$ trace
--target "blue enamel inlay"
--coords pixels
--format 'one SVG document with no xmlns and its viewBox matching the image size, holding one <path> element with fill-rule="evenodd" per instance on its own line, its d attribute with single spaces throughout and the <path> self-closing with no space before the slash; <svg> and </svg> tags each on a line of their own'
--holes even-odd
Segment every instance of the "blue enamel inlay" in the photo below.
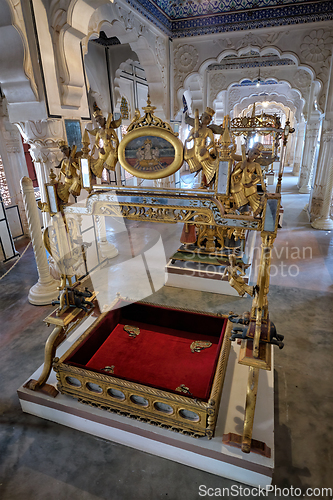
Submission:
<svg viewBox="0 0 333 500">
<path fill-rule="evenodd" d="M 254 8 L 254 0 L 206 0 L 200 3 L 196 0 L 191 2 L 167 0 L 127 0 L 129 4 L 137 10 L 164 32 L 173 38 L 177 38 L 225 32 L 263 28 L 332 20 L 333 16 L 333 0 L 305 3 L 301 0 L 256 0 Z"/>
</svg>

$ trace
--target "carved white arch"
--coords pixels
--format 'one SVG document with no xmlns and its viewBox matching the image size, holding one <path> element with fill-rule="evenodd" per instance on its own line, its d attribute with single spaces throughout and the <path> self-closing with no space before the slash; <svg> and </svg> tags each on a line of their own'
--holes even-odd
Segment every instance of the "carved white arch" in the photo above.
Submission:
<svg viewBox="0 0 333 500">
<path fill-rule="evenodd" d="M 32 66 L 30 54 L 21 6 L 20 2 L 15 2 L 11 0 L 0 0 L 0 10 L 1 14 L 0 27 L 0 80 L 3 91 L 9 104 L 13 103 L 28 102 L 34 102 L 38 99 L 38 94 Z"/>
<path fill-rule="evenodd" d="M 291 84 L 285 80 L 280 81 L 274 77 L 275 84 L 266 85 L 259 88 L 255 86 L 243 87 L 235 87 L 235 90 L 238 90 L 239 94 L 239 101 L 231 106 L 234 111 L 235 106 L 241 107 L 241 104 L 248 100 L 252 103 L 257 102 L 269 101 L 273 99 L 284 104 L 286 106 L 293 110 L 299 122 L 306 100 L 301 91 L 291 86 Z M 230 91 L 234 90 L 231 85 L 228 89 Z"/>
<path fill-rule="evenodd" d="M 53 29 L 53 39 L 57 40 L 55 52 L 58 63 L 62 105 L 79 106 L 84 90 L 84 73 L 82 68 L 81 45 L 84 54 L 86 52 L 89 39 L 97 36 L 102 28 L 108 36 L 115 36 L 123 43 L 129 43 L 132 50 L 136 53 L 141 64 L 145 71 L 152 100 L 166 109 L 165 94 L 160 65 L 154 49 L 157 36 L 153 27 L 148 30 L 145 22 L 141 21 L 140 15 L 132 11 L 130 7 L 120 2 L 116 4 L 107 0 L 71 0 L 66 13 L 57 5 L 50 8 L 48 13 L 50 25 Z M 53 28 L 57 25 L 57 31 Z"/>
<path fill-rule="evenodd" d="M 245 107 L 252 105 L 255 102 L 259 104 L 265 101 L 271 102 L 274 101 L 291 110 L 298 122 L 301 120 L 301 115 L 304 108 L 305 101 L 298 90 L 293 89 L 289 89 L 289 92 L 286 92 L 286 87 L 279 89 L 279 85 L 273 86 L 270 90 L 265 88 L 259 93 L 254 90 L 248 95 L 243 95 L 235 106 L 233 106 L 233 110 L 240 112 Z M 238 109 L 236 110 L 236 105 Z"/>
<path fill-rule="evenodd" d="M 282 111 L 285 116 L 287 117 L 290 111 L 294 115 L 295 108 L 292 105 L 292 109 L 289 105 L 279 101 L 274 100 L 272 95 L 271 98 L 267 98 L 266 102 L 270 104 L 266 107 L 262 106 L 262 102 L 258 103 L 254 100 L 252 103 L 250 99 L 245 101 L 240 104 L 241 108 L 243 104 L 242 113 L 249 117 L 253 109 L 253 103 L 256 102 L 256 112 L 259 113 L 262 111 L 264 112 L 271 113 L 271 112 L 275 113 L 278 111 Z"/>
<path fill-rule="evenodd" d="M 299 71 L 303 71 L 308 74 L 311 81 L 316 81 L 317 87 L 317 96 L 323 88 L 323 82 L 317 75 L 313 67 L 301 63 L 297 55 L 292 52 L 285 52 L 274 46 L 269 45 L 263 48 L 253 45 L 248 45 L 237 50 L 235 49 L 225 49 L 215 58 L 209 58 L 202 62 L 197 71 L 191 73 L 185 77 L 183 85 L 177 90 L 177 103 L 175 107 L 175 110 L 181 106 L 181 99 L 185 90 L 188 90 L 189 82 L 194 78 L 204 78 L 204 75 L 210 65 L 221 63 L 225 57 L 231 55 L 238 57 L 252 50 L 258 52 L 258 58 L 268 54 L 276 55 L 281 59 L 291 59 L 296 65 L 284 66 L 280 66 L 281 70 L 288 68 L 285 72 L 288 71 L 288 75 L 284 75 L 282 81 L 286 81 L 290 86 L 292 88 L 301 92 L 302 98 L 306 100 L 304 89 L 301 88 L 295 84 L 294 79 Z M 232 84 L 236 83 L 230 72 L 228 77 L 228 71 L 225 71 L 224 74 L 226 78 L 222 90 L 229 90 Z M 261 71 L 269 70 L 272 67 L 263 67 Z M 245 78 L 242 78 L 239 83 Z"/>
</svg>

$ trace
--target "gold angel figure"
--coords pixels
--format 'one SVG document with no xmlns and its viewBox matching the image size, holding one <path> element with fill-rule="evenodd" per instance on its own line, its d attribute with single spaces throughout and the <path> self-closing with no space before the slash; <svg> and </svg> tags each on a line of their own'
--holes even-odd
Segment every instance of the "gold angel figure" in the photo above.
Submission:
<svg viewBox="0 0 333 500">
<path fill-rule="evenodd" d="M 198 110 L 196 110 L 194 119 L 186 115 L 185 119 L 186 123 L 192 126 L 189 137 L 186 139 L 185 143 L 184 160 L 188 163 L 191 172 L 198 172 L 202 169 L 203 173 L 201 187 L 209 187 L 213 180 L 218 168 L 219 161 L 214 139 L 214 134 L 209 125 L 215 112 L 212 108 L 207 107 L 199 120 L 199 115 Z M 194 142 L 193 147 L 189 148 L 186 145 L 193 140 Z"/>
<path fill-rule="evenodd" d="M 257 191 L 257 185 L 260 183 L 264 192 L 266 190 L 262 173 L 261 164 L 257 160 L 260 155 L 264 145 L 256 142 L 253 147 L 249 150 L 247 156 L 245 153 L 245 146 L 242 144 L 242 156 L 232 153 L 230 156 L 238 162 L 235 166 L 231 176 L 231 187 L 230 191 L 233 196 L 236 208 L 244 211 L 245 206 L 250 205 L 254 216 L 259 215 L 263 207 L 263 198 Z"/>
<path fill-rule="evenodd" d="M 76 197 L 80 195 L 81 187 L 81 183 L 79 162 L 79 158 L 81 154 L 76 152 L 76 145 L 71 149 L 65 141 L 62 140 L 58 143 L 60 151 L 65 155 L 58 167 L 60 170 L 58 177 L 57 195 L 64 203 L 68 203 L 69 195 L 71 194 Z M 64 178 L 64 182 L 62 182 L 62 175 Z"/>
<path fill-rule="evenodd" d="M 222 280 L 228 274 L 228 280 L 230 285 L 237 291 L 240 296 L 244 296 L 246 293 L 253 297 L 254 293 L 254 287 L 246 284 L 244 279 L 245 273 L 241 267 L 237 265 L 236 256 L 232 253 L 229 257 L 229 263 L 230 265 L 225 268 L 222 276 Z M 249 267 L 249 264 L 243 266 L 246 268 Z"/>
<path fill-rule="evenodd" d="M 118 160 L 118 152 L 119 140 L 117 135 L 115 129 L 119 127 L 121 123 L 121 118 L 112 121 L 113 116 L 111 112 L 106 120 L 101 110 L 95 102 L 93 115 L 99 126 L 91 131 L 87 129 L 89 133 L 95 137 L 95 142 L 90 156 L 93 157 L 96 149 L 98 150 L 98 159 L 92 159 L 91 166 L 92 171 L 96 177 L 101 178 L 102 174 L 104 168 L 114 171 Z"/>
</svg>

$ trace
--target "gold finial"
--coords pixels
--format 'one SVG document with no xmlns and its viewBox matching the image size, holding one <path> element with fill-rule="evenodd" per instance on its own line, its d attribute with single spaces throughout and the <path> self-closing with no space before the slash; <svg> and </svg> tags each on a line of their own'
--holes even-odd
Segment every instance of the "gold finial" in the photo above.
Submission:
<svg viewBox="0 0 333 500">
<path fill-rule="evenodd" d="M 55 183 L 56 175 L 53 170 L 52 168 L 51 168 L 49 176 L 51 184 L 54 184 Z"/>
<path fill-rule="evenodd" d="M 89 145 L 90 141 L 89 136 L 87 130 L 88 129 L 85 129 L 82 140 L 82 143 L 85 143 L 83 144 L 88 143 Z"/>
<path fill-rule="evenodd" d="M 97 104 L 96 101 L 95 101 L 93 105 L 93 117 L 96 118 L 98 116 L 103 116 L 103 114 L 101 110 Z"/>
<path fill-rule="evenodd" d="M 68 147 L 68 143 L 64 140 L 59 140 L 58 143 L 58 147 L 60 148 L 64 147 Z"/>
<path fill-rule="evenodd" d="M 156 107 L 151 105 L 150 95 L 148 93 L 147 98 L 147 106 L 141 108 L 147 113 L 152 113 L 156 108 Z"/>
</svg>

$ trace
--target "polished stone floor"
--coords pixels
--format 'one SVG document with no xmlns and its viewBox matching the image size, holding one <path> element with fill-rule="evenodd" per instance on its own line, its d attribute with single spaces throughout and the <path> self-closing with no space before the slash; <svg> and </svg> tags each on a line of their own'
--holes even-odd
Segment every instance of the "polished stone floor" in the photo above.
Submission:
<svg viewBox="0 0 333 500">
<path fill-rule="evenodd" d="M 198 487 L 202 484 L 214 488 L 232 487 L 231 481 L 110 442 L 22 413 L 16 390 L 42 364 L 44 345 L 50 331 L 41 320 L 54 308 L 50 306 L 39 307 L 30 305 L 27 300 L 28 289 L 38 280 L 32 249 L 30 248 L 12 271 L 0 281 L 1 292 L 0 313 L 0 500 L 126 500 L 154 500 L 158 498 L 181 500 L 200 498 Z M 285 334 L 285 349 L 275 351 L 275 438 L 276 460 L 273 484 L 280 488 L 295 487 L 305 492 L 307 488 L 333 488 L 332 428 L 333 406 L 332 382 L 333 310 L 333 233 L 311 229 L 304 209 L 309 195 L 300 195 L 296 188 L 296 178 L 286 174 L 283 184 L 284 223 L 277 238 L 272 260 L 272 272 L 269 300 L 271 317 L 280 333 Z M 250 299 L 163 287 L 149 298 L 155 302 L 219 312 L 242 312 L 250 307 Z M 151 227 L 132 224 L 128 238 L 131 242 L 128 252 L 133 256 L 133 248 L 149 248 L 148 241 L 152 234 L 156 243 L 162 235 L 166 258 L 177 248 L 180 228 L 176 226 L 160 225 Z M 0 277 L 14 263 L 0 264 Z M 23 250 L 28 241 L 24 239 L 16 243 L 18 250 Z M 118 266 L 123 258 L 118 256 Z"/>
</svg>

